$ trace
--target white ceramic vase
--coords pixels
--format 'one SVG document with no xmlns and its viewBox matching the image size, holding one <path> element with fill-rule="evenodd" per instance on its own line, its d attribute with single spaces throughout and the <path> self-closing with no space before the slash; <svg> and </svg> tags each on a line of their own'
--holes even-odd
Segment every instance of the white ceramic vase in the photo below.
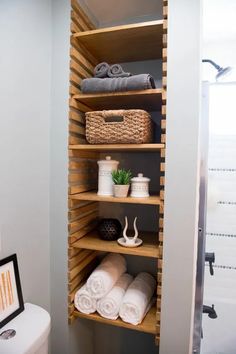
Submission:
<svg viewBox="0 0 236 354">
<path fill-rule="evenodd" d="M 129 185 L 114 185 L 113 187 L 114 193 L 114 197 L 124 198 L 127 197 L 129 189 Z"/>
<path fill-rule="evenodd" d="M 99 167 L 98 178 L 98 192 L 97 194 L 101 196 L 112 196 L 113 194 L 113 187 L 114 183 L 112 179 L 112 171 L 117 170 L 117 169 L 119 162 L 115 160 L 111 160 L 111 156 L 106 156 L 106 160 L 101 160 L 97 162 Z"/>
</svg>

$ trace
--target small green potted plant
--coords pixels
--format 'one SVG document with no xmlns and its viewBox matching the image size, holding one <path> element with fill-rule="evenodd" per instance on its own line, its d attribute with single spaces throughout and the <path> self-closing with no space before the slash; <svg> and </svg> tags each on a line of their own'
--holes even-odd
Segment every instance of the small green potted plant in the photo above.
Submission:
<svg viewBox="0 0 236 354">
<path fill-rule="evenodd" d="M 130 170 L 118 169 L 119 170 L 114 170 L 112 173 L 112 179 L 114 183 L 113 189 L 114 191 L 114 197 L 127 197 L 131 179 L 132 175 Z"/>
</svg>

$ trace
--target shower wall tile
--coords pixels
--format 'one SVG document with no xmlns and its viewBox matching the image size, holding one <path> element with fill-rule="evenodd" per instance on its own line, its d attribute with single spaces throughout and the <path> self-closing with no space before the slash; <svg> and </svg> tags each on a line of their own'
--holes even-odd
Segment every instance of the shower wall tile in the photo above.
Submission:
<svg viewBox="0 0 236 354">
<path fill-rule="evenodd" d="M 203 336 L 201 354 L 235 354 L 236 352 L 236 283 L 236 136 L 211 136 L 209 147 L 209 163 L 207 219 L 207 223 L 206 252 L 215 252 L 215 259 L 214 276 L 210 276 L 208 264 L 205 269 L 204 304 L 210 305 L 214 304 L 218 316 L 216 320 L 210 319 L 205 313 L 203 316 Z"/>
</svg>

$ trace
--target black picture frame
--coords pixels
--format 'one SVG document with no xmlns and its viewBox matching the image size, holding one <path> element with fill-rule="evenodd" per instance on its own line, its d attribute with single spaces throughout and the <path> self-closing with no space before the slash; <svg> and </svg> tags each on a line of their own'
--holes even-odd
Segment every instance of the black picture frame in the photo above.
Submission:
<svg viewBox="0 0 236 354">
<path fill-rule="evenodd" d="M 5 325 L 22 312 L 24 311 L 24 304 L 19 272 L 17 259 L 17 255 L 14 254 L 0 260 L 0 328 L 4 327 Z M 6 316 L 7 317 L 3 316 L 5 311 Z"/>
</svg>

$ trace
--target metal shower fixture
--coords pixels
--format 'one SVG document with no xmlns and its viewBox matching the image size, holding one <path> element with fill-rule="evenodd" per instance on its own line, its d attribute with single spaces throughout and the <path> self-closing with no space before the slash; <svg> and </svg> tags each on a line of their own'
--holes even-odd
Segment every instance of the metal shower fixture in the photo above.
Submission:
<svg viewBox="0 0 236 354">
<path fill-rule="evenodd" d="M 232 70 L 233 69 L 229 66 L 224 68 L 217 64 L 213 61 L 210 59 L 202 59 L 202 62 L 205 63 L 210 63 L 217 71 L 218 72 L 215 78 L 216 78 L 216 81 L 218 81 L 218 79 L 223 77 L 224 76 L 225 76 L 231 72 Z"/>
</svg>

